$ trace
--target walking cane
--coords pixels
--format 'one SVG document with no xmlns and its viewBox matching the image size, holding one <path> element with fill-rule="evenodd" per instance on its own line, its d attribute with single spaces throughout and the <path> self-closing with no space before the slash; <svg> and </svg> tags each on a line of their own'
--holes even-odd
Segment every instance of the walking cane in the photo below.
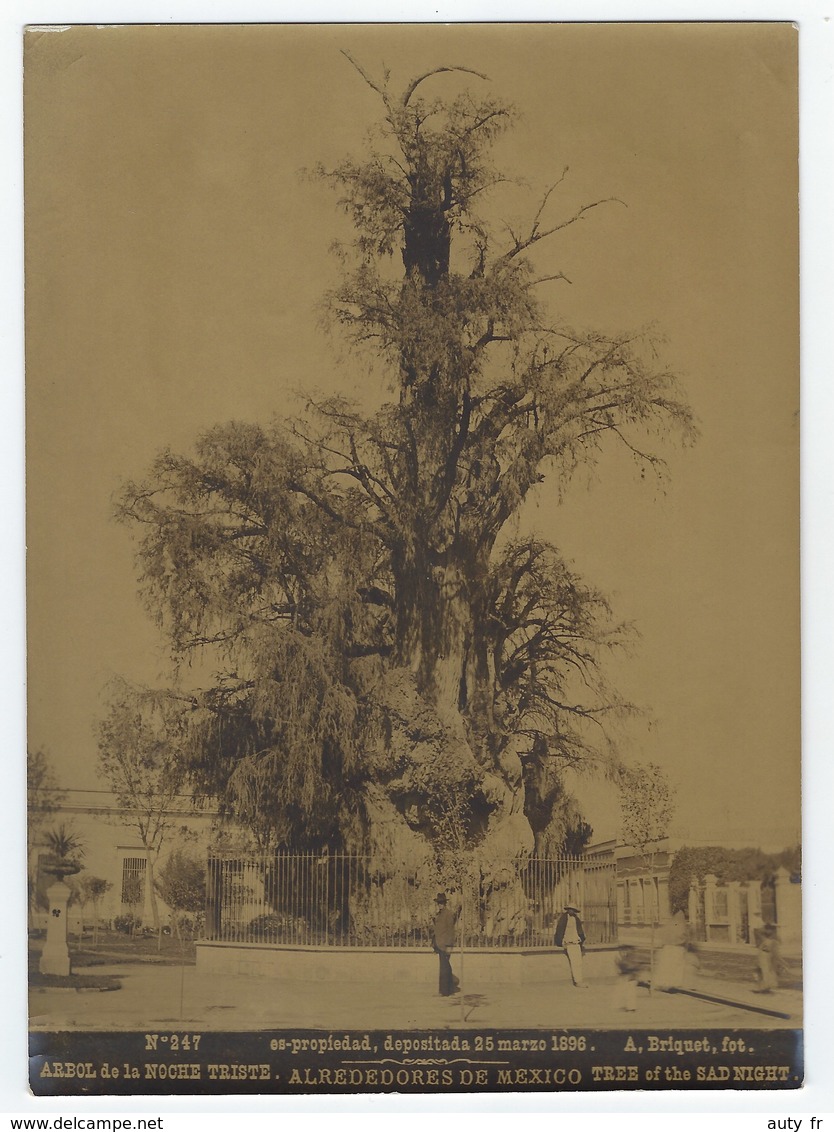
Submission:
<svg viewBox="0 0 834 1132">
<path fill-rule="evenodd" d="M 459 963 L 460 981 L 460 986 L 463 986 L 464 964 L 465 928 L 465 880 L 461 885 L 460 940 L 460 959 Z M 465 1022 L 465 1005 L 463 992 L 461 989 L 460 994 L 460 1009 L 461 1023 Z"/>
</svg>

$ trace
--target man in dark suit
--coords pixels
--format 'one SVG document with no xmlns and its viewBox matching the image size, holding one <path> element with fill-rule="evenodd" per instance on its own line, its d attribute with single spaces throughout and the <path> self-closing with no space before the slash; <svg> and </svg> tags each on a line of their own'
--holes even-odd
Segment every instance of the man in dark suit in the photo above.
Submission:
<svg viewBox="0 0 834 1132">
<path fill-rule="evenodd" d="M 455 940 L 455 918 L 448 908 L 446 894 L 441 892 L 437 894 L 436 901 L 438 909 L 433 921 L 432 930 L 432 944 L 439 957 L 439 993 L 443 996 L 453 995 L 459 987 L 459 981 L 452 971 L 450 957 Z"/>
<path fill-rule="evenodd" d="M 572 979 L 574 986 L 585 989 L 589 985 L 583 980 L 582 959 L 582 947 L 586 939 L 578 907 L 569 903 L 559 918 L 557 923 L 554 940 L 556 946 L 564 948 L 569 961 Z"/>
</svg>

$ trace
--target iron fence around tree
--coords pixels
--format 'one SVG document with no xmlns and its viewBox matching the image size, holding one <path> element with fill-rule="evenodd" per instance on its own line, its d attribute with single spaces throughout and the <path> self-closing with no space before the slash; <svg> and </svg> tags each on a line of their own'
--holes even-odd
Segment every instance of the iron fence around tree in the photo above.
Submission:
<svg viewBox="0 0 834 1132">
<path fill-rule="evenodd" d="M 581 908 L 588 944 L 610 943 L 617 939 L 615 862 L 583 857 L 530 858 L 484 864 L 470 860 L 460 866 L 381 869 L 378 861 L 359 855 L 335 853 L 278 853 L 247 856 L 220 854 L 209 857 L 207 872 L 206 938 L 217 941 L 297 946 L 370 947 L 421 947 L 429 944 L 437 890 L 444 890 L 458 919 L 458 937 L 467 948 L 543 948 L 553 946 L 555 921 L 567 903 L 575 903 Z"/>
</svg>

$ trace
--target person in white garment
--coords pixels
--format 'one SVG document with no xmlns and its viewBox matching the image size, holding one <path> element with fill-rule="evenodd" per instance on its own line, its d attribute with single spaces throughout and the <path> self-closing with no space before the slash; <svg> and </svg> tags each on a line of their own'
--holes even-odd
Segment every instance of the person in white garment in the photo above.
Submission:
<svg viewBox="0 0 834 1132">
<path fill-rule="evenodd" d="M 574 986 L 585 989 L 588 985 L 583 978 L 582 946 L 586 938 L 582 924 L 579 909 L 573 905 L 567 905 L 557 923 L 554 941 L 556 946 L 564 949 L 567 955 L 570 966 L 572 979 Z"/>
</svg>

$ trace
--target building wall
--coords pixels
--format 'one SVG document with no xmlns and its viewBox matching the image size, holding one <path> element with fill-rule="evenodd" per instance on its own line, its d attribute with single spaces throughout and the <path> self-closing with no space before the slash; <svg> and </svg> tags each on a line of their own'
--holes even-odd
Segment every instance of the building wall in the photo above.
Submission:
<svg viewBox="0 0 834 1132">
<path fill-rule="evenodd" d="M 130 813 L 118 806 L 114 797 L 106 792 L 75 792 L 52 814 L 47 828 L 64 827 L 78 837 L 84 849 L 81 872 L 68 882 L 90 876 L 102 878 L 111 886 L 98 905 L 99 922 L 112 923 L 115 917 L 131 910 L 126 901 L 126 877 L 138 875 L 142 898 L 135 910 L 145 925 L 153 922 L 147 868 L 147 854 Z M 216 819 L 215 811 L 195 811 L 185 797 L 169 815 L 170 827 L 161 845 L 157 870 L 176 848 L 186 848 L 199 857 L 205 857 Z M 36 893 L 42 895 L 54 879 L 43 871 L 42 864 L 47 852 L 43 837 L 30 847 L 30 872 L 36 882 Z M 82 911 L 75 902 L 69 909 L 70 931 L 81 931 Z M 40 908 L 36 897 L 31 926 L 44 927 L 46 913 Z M 92 924 L 95 917 L 93 905 L 89 904 L 82 910 L 85 923 Z M 159 913 L 164 922 L 170 912 L 157 895 Z"/>
<path fill-rule="evenodd" d="M 633 848 L 612 839 L 589 846 L 585 855 L 592 859 L 613 861 L 616 865 L 616 891 L 618 935 L 620 929 L 668 923 L 672 917 L 669 899 L 668 879 L 670 866 L 677 844 L 668 839 L 659 842 L 650 854 L 641 854 Z"/>
<path fill-rule="evenodd" d="M 668 923 L 672 916 L 669 899 L 669 871 L 673 853 L 665 842 L 649 855 L 637 854 L 631 847 L 619 846 L 617 850 L 618 924 L 625 926 L 637 926 Z"/>
</svg>

